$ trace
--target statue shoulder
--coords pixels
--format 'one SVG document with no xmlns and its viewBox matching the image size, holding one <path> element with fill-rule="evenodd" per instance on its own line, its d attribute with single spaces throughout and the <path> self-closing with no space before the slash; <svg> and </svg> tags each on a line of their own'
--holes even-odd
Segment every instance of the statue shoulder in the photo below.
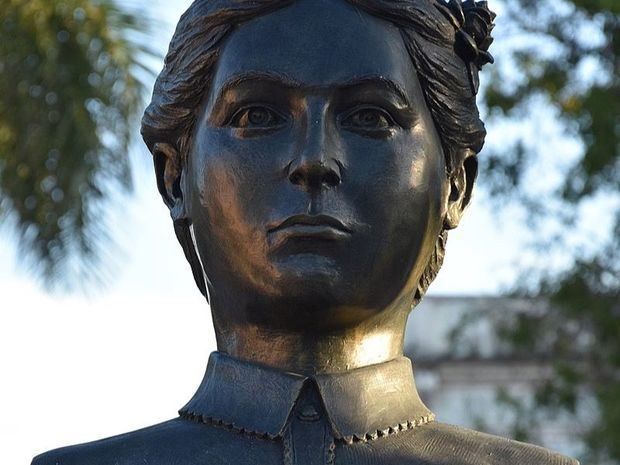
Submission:
<svg viewBox="0 0 620 465">
<path fill-rule="evenodd" d="M 245 457 L 250 456 L 249 451 L 264 459 L 264 463 L 271 463 L 272 455 L 280 455 L 275 442 L 261 439 L 227 430 L 223 428 L 177 418 L 170 421 L 136 431 L 89 443 L 57 449 L 40 455 L 34 458 L 31 465 L 141 465 L 147 463 L 151 465 L 188 465 L 198 463 L 209 463 L 215 465 L 230 463 L 245 465 Z"/>
<path fill-rule="evenodd" d="M 384 465 L 580 465 L 575 460 L 541 447 L 463 428 L 437 422 L 433 422 L 375 440 L 370 447 L 362 442 L 352 445 L 349 453 L 341 449 L 341 463 L 348 465 L 360 463 Z"/>
<path fill-rule="evenodd" d="M 121 456 L 125 457 L 138 454 L 140 450 L 148 449 L 157 438 L 173 436 L 178 427 L 175 419 L 167 422 L 132 432 L 96 441 L 57 449 L 39 455 L 34 458 L 31 465 L 97 465 L 107 463 L 133 463 L 130 461 L 109 460 Z"/>
<path fill-rule="evenodd" d="M 515 465 L 519 464 L 542 465 L 579 465 L 579 461 L 542 447 L 480 432 L 442 423 L 436 422 L 428 425 L 428 428 L 420 428 L 420 433 L 429 436 L 435 436 L 434 440 L 429 439 L 430 443 L 434 444 L 435 454 L 440 455 L 454 455 L 452 463 L 462 465 L 486 464 L 491 465 Z"/>
</svg>

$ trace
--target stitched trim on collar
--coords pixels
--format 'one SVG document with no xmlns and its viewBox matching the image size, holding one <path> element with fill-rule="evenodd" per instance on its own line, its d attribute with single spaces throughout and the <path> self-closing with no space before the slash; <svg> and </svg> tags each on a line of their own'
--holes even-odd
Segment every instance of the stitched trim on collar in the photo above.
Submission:
<svg viewBox="0 0 620 465">
<path fill-rule="evenodd" d="M 390 436 L 425 425 L 436 420 L 434 413 L 421 418 L 401 423 L 400 424 L 386 429 L 369 432 L 362 436 L 355 435 L 339 438 L 335 438 L 335 442 L 350 445 L 357 443 L 367 443 L 381 438 Z M 282 436 L 278 435 L 274 436 L 264 432 L 252 431 L 221 420 L 182 410 L 178 412 L 181 417 L 190 421 L 208 425 L 256 438 L 274 441 L 282 439 Z"/>
<path fill-rule="evenodd" d="M 180 417 L 191 421 L 224 429 L 255 438 L 263 439 L 273 441 L 280 439 L 280 436 L 274 436 L 264 432 L 252 431 L 242 427 L 239 427 L 231 423 L 226 422 L 223 420 L 209 417 L 199 414 L 182 410 L 179 413 Z"/>
<path fill-rule="evenodd" d="M 385 437 L 394 435 L 404 431 L 410 430 L 414 428 L 422 426 L 435 421 L 436 416 L 432 413 L 428 415 L 411 421 L 404 422 L 392 427 L 382 430 L 378 430 L 367 433 L 362 436 L 354 435 L 336 439 L 337 443 L 338 442 L 350 445 L 357 443 L 365 443 Z"/>
</svg>

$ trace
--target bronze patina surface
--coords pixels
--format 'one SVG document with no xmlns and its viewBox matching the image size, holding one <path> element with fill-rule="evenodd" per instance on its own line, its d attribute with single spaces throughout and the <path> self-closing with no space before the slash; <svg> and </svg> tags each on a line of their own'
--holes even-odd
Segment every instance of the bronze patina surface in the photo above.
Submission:
<svg viewBox="0 0 620 465">
<path fill-rule="evenodd" d="M 540 448 L 439 423 L 418 397 L 409 360 L 403 357 L 403 337 L 408 314 L 419 301 L 441 267 L 448 231 L 456 227 L 471 197 L 485 132 L 476 104 L 479 70 L 492 59 L 488 52 L 494 16 L 484 2 L 425 0 L 197 0 L 182 17 L 143 121 L 142 134 L 154 157 L 158 185 L 200 291 L 210 300 L 219 351 L 212 354 L 203 383 L 177 419 L 142 430 L 89 444 L 61 449 L 35 458 L 34 465 L 102 465 L 441 464 L 570 464 L 574 461 Z"/>
</svg>

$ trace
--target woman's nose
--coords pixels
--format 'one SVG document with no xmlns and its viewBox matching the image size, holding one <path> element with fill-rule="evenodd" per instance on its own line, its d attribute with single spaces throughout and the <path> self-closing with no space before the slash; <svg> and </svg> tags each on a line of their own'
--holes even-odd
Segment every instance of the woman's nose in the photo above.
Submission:
<svg viewBox="0 0 620 465">
<path fill-rule="evenodd" d="M 291 183 L 308 191 L 314 191 L 338 186 L 341 182 L 340 169 L 337 165 L 333 166 L 332 164 L 316 158 L 299 163 L 292 171 L 288 177 Z"/>
<path fill-rule="evenodd" d="M 319 114 L 312 115 L 298 152 L 299 154 L 291 163 L 289 169 L 289 182 L 307 191 L 315 191 L 338 186 L 342 179 L 342 166 L 340 150 L 335 136 L 331 130 L 326 109 L 322 109 Z"/>
</svg>

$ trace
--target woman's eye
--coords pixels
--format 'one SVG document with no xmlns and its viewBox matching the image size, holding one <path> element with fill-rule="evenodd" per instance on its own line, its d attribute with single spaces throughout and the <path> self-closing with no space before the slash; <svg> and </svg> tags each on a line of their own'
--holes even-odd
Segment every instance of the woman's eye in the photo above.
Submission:
<svg viewBox="0 0 620 465">
<path fill-rule="evenodd" d="M 231 125 L 238 128 L 269 128 L 276 127 L 282 124 L 284 120 L 281 116 L 271 109 L 264 107 L 251 107 L 240 110 L 236 113 L 231 120 Z"/>
<path fill-rule="evenodd" d="M 366 131 L 379 130 L 386 130 L 392 128 L 395 124 L 393 120 L 389 114 L 383 110 L 372 108 L 364 108 L 351 113 L 342 120 L 341 124 L 344 128 L 351 129 L 368 130 Z"/>
</svg>

